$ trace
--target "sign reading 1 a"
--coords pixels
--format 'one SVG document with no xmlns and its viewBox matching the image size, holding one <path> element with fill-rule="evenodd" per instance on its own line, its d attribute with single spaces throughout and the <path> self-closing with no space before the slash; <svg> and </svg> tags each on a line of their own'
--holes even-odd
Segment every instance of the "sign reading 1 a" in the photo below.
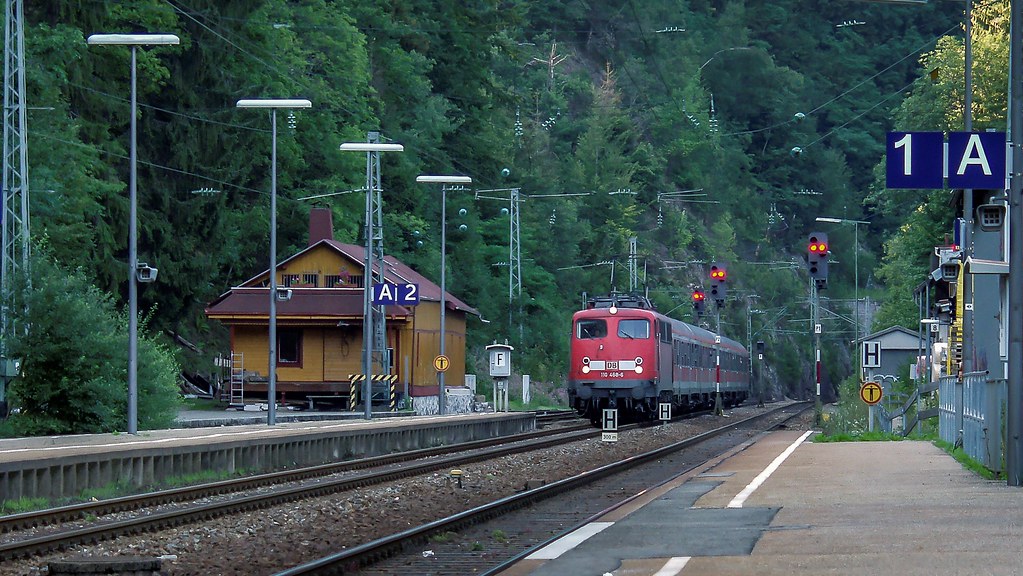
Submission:
<svg viewBox="0 0 1023 576">
<path fill-rule="evenodd" d="M 1005 189 L 1008 148 L 1005 132 L 949 132 L 947 147 L 942 132 L 892 132 L 887 134 L 886 155 L 886 187 L 893 189 L 940 189 L 945 187 L 945 177 L 949 188 L 972 189 Z"/>
</svg>

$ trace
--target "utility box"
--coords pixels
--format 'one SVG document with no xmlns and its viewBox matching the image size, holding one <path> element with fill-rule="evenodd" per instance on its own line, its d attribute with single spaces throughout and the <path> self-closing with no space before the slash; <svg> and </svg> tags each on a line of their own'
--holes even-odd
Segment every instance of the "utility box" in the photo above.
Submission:
<svg viewBox="0 0 1023 576">
<path fill-rule="evenodd" d="M 511 374 L 511 354 L 513 347 L 507 344 L 499 344 L 495 343 L 486 347 L 489 353 L 489 372 L 491 377 L 498 378 L 508 378 Z"/>
<path fill-rule="evenodd" d="M 489 353 L 489 372 L 494 381 L 494 398 L 495 410 L 500 412 L 509 410 L 508 389 L 508 379 L 511 373 L 511 352 L 514 348 L 507 344 L 495 344 L 485 346 Z"/>
</svg>

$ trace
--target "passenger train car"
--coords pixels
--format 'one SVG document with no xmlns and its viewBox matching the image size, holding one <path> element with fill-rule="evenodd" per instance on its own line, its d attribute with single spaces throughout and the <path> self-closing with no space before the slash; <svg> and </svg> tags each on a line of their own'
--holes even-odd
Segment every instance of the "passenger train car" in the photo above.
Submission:
<svg viewBox="0 0 1023 576">
<path fill-rule="evenodd" d="M 657 419 L 659 403 L 671 402 L 673 414 L 714 407 L 718 381 L 723 407 L 739 405 L 750 395 L 749 358 L 747 350 L 737 342 L 723 337 L 716 344 L 714 332 L 659 314 L 646 297 L 616 294 L 587 300 L 586 308 L 573 314 L 568 391 L 570 404 L 580 414 L 598 423 L 604 408 L 618 408 L 620 420 Z M 715 359 L 720 352 L 720 365 Z"/>
</svg>

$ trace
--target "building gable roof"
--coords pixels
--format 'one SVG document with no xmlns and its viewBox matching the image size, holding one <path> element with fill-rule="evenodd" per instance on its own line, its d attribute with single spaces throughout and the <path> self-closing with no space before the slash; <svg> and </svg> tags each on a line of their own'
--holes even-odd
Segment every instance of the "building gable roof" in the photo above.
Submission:
<svg viewBox="0 0 1023 576">
<path fill-rule="evenodd" d="M 242 306 L 242 300 L 251 301 L 251 305 L 259 305 L 259 299 L 252 294 L 262 294 L 262 308 L 266 314 L 267 289 L 263 284 L 269 275 L 269 268 L 220 296 L 207 307 L 207 313 L 219 314 L 228 313 L 226 308 L 240 308 L 248 310 L 251 306 Z M 393 256 L 385 255 L 384 277 L 387 282 L 398 284 L 412 283 L 419 285 L 420 300 L 440 302 L 441 288 Z M 364 267 L 366 250 L 364 246 L 343 243 L 332 239 L 322 239 L 280 262 L 277 267 L 284 268 L 289 263 L 310 252 L 317 250 L 330 250 L 340 255 L 361 271 Z M 325 298 L 335 303 L 330 306 L 336 307 L 342 300 L 351 301 L 356 295 L 359 304 L 357 313 L 362 314 L 362 288 L 295 288 L 295 294 L 309 300 L 308 306 L 326 306 Z M 479 311 L 447 292 L 445 299 L 446 306 L 451 309 L 479 316 Z M 387 306 L 388 315 L 406 315 L 410 312 L 403 306 Z M 230 307 L 225 307 L 226 301 L 231 299 L 232 293 L 238 296 Z M 279 304 L 283 315 L 288 315 L 288 308 Z M 347 310 L 352 306 L 346 303 L 342 308 Z M 295 313 L 312 313 L 307 310 L 300 312 L 296 308 Z M 319 308 L 319 310 L 330 309 L 337 310 L 337 308 Z"/>
<path fill-rule="evenodd" d="M 920 338 L 919 334 L 901 326 L 893 326 L 883 330 L 861 337 L 858 342 L 876 341 L 880 341 L 882 349 L 900 349 L 915 350 L 919 347 Z"/>
</svg>

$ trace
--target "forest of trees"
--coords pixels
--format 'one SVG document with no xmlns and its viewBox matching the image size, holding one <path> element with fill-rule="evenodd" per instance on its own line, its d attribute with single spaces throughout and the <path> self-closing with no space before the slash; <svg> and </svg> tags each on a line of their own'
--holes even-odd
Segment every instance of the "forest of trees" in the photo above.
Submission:
<svg viewBox="0 0 1023 576">
<path fill-rule="evenodd" d="M 340 142 L 365 141 L 368 130 L 405 146 L 405 152 L 382 155 L 385 249 L 429 277 L 439 279 L 439 207 L 435 191 L 414 183 L 422 173 L 466 173 L 478 189 L 521 189 L 522 295 L 508 303 L 508 216 L 502 203 L 457 193 L 448 195 L 448 289 L 492 322 L 469 324 L 470 357 L 482 356 L 482 344 L 507 338 L 519 352 L 520 368 L 537 380 L 558 383 L 564 374 L 570 316 L 587 294 L 629 289 L 628 239 L 638 237 L 639 282 L 662 311 L 692 321 L 691 289 L 704 284 L 708 262 L 729 262 L 729 302 L 722 314 L 722 331 L 735 340 L 766 340 L 778 391 L 799 397 L 811 382 L 805 242 L 820 216 L 867 221 L 855 246 L 853 226 L 829 225 L 832 257 L 827 306 L 848 317 L 859 263 L 859 294 L 881 304 L 874 327 L 918 323 L 910 289 L 925 277 L 930 252 L 950 231 L 949 191 L 894 191 L 883 188 L 883 152 L 888 130 L 961 130 L 963 93 L 963 12 L 958 2 L 905 6 L 849 0 L 531 1 L 521 0 L 262 0 L 59 0 L 25 4 L 29 171 L 33 248 L 41 273 L 74 279 L 57 287 L 114 324 L 78 327 L 63 348 L 32 355 L 51 335 L 39 332 L 20 342 L 26 376 L 11 384 L 12 397 L 39 413 L 69 399 L 53 389 L 55 379 L 98 382 L 104 390 L 123 388 L 125 351 L 104 345 L 102 359 L 61 367 L 61 359 L 89 355 L 90 338 L 117 339 L 125 328 L 128 203 L 129 49 L 85 44 L 92 33 L 162 32 L 179 35 L 181 45 L 140 49 L 138 54 L 139 258 L 159 268 L 159 280 L 139 290 L 146 349 L 139 372 L 171 374 L 152 389 L 166 389 L 178 370 L 209 374 L 213 356 L 230 352 L 226 331 L 203 316 L 204 304 L 268 267 L 270 129 L 266 113 L 234 107 L 242 98 L 308 98 L 313 108 L 280 113 L 278 128 L 278 258 L 305 247 L 311 206 L 331 207 L 337 240 L 361 244 L 364 194 L 365 166 L 365 156 L 338 151 Z M 974 8 L 975 129 L 1004 128 L 1009 2 L 998 0 Z M 847 377 L 852 325 L 826 315 L 827 382 Z M 63 312 L 34 305 L 26 324 L 56 330 L 60 323 L 39 316 Z M 93 430 L 111 417 L 92 414 Z M 37 429 L 68 429 L 45 421 Z"/>
</svg>

